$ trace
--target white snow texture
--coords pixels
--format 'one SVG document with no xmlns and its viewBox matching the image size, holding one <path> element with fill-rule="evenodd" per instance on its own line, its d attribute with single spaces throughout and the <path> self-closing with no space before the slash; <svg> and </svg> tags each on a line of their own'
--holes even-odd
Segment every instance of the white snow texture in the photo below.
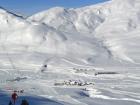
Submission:
<svg viewBox="0 0 140 105">
<path fill-rule="evenodd" d="M 29 85 L 24 88 L 28 93 L 30 93 L 28 98 L 34 101 L 35 99 L 34 105 L 105 105 L 136 105 L 140 104 L 140 97 L 139 85 L 132 83 L 136 83 L 140 82 L 140 77 L 135 73 L 139 74 L 138 68 L 140 67 L 140 0 L 112 0 L 100 4 L 88 6 L 80 8 L 71 8 L 55 7 L 28 17 L 21 16 L 10 12 L 0 6 L 0 73 L 1 87 L 5 92 L 5 87 L 9 86 L 13 89 L 21 88 L 22 86 Z M 69 79 L 85 81 L 89 81 L 91 80 L 95 82 L 95 88 L 89 88 L 86 92 L 77 86 L 69 87 L 56 87 L 53 85 L 56 81 L 60 83 Z M 95 77 L 93 75 L 96 70 L 105 70 L 119 72 L 119 75 Z M 9 83 L 3 81 L 14 81 L 16 77 L 22 77 L 20 81 L 13 84 Z M 38 94 L 43 97 L 47 97 L 48 104 L 44 103 L 45 99 L 38 98 L 31 94 Z M 47 70 L 42 75 L 40 70 L 45 63 L 47 66 Z M 40 101 L 40 104 L 35 104 L 36 100 Z M 90 69 L 94 67 L 94 72 Z M 5 103 L 1 99 L 0 102 Z M 90 71 L 83 71 L 87 69 Z M 27 82 L 26 79 L 30 79 Z"/>
</svg>

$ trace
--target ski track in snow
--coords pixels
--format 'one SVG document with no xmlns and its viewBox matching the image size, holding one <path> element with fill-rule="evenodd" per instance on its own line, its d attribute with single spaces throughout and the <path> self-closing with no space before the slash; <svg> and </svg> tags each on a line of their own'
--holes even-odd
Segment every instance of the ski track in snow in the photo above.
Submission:
<svg viewBox="0 0 140 105">
<path fill-rule="evenodd" d="M 58 76 L 55 80 L 52 76 L 52 81 L 49 75 L 52 75 L 51 71 L 44 74 L 40 73 L 35 74 L 35 73 L 26 71 L 21 71 L 19 76 L 19 73 L 18 76 L 23 77 L 25 76 L 28 77 L 27 80 L 23 80 L 15 82 L 7 82 L 9 81 L 1 82 L 0 88 L 5 91 L 0 93 L 4 95 L 4 96 L 5 97 L 1 97 L 1 102 L 3 105 L 8 103 L 7 102 L 9 101 L 5 101 L 5 100 L 9 100 L 10 95 L 14 89 L 22 89 L 26 91 L 22 94 L 19 95 L 21 95 L 19 100 L 18 101 L 19 104 L 21 100 L 24 97 L 29 100 L 30 103 L 34 103 L 36 105 L 64 105 L 92 105 L 101 104 L 101 103 L 97 101 L 102 100 L 103 100 L 109 104 L 114 103 L 119 103 L 120 101 L 120 105 L 122 105 L 126 103 L 130 104 L 139 105 L 140 101 L 139 102 L 140 98 L 139 84 L 140 80 L 132 77 L 138 76 L 134 74 L 136 73 L 126 74 L 118 74 L 111 76 L 112 75 L 107 75 L 103 76 L 103 75 L 96 76 L 92 76 L 92 78 L 91 78 L 84 76 L 86 75 L 77 77 L 77 75 L 67 73 L 63 74 L 66 76 L 67 75 L 69 79 L 73 78 L 78 79 L 83 79 L 83 81 L 94 81 L 95 85 L 91 86 L 85 86 L 81 87 L 73 86 L 56 86 L 52 85 L 57 81 L 62 81 L 67 79 L 65 78 L 64 80 L 63 76 Z M 7 77 L 11 76 L 11 78 L 12 80 L 15 72 L 14 70 L 8 72 L 12 73 L 13 72 L 12 76 L 8 73 L 4 72 L 5 77 Z M 53 73 L 53 70 L 52 73 L 56 75 L 61 75 L 58 73 Z M 46 78 L 42 78 L 42 76 L 46 75 Z M 11 88 L 11 90 L 5 90 L 9 88 Z M 118 82 L 118 77 L 120 77 L 120 78 Z M 137 81 L 138 82 L 133 82 L 133 81 Z M 8 91 L 8 94 L 5 92 Z M 65 71 L 65 70 L 66 69 L 62 70 Z M 93 104 L 90 103 L 93 102 Z M 129 79 L 130 81 L 127 80 Z"/>
</svg>

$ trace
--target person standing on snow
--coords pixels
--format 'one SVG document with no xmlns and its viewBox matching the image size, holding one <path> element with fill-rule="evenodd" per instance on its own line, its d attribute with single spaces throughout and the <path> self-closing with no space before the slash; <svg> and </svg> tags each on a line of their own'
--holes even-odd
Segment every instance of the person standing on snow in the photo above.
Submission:
<svg viewBox="0 0 140 105">
<path fill-rule="evenodd" d="M 15 105 L 16 99 L 17 101 L 18 96 L 15 90 L 14 92 L 11 97 L 12 97 L 12 99 L 14 103 L 14 105 Z"/>
</svg>

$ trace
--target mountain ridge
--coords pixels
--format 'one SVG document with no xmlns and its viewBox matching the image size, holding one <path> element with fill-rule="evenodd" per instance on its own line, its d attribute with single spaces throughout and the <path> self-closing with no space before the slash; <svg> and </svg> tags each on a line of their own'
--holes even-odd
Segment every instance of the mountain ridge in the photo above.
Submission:
<svg viewBox="0 0 140 105">
<path fill-rule="evenodd" d="M 12 34 L 7 36 L 8 41 L 3 41 L 7 39 L 1 39 L 2 42 L 5 42 L 20 45 L 29 46 L 28 49 L 30 52 L 35 51 L 41 53 L 51 54 L 53 56 L 59 56 L 60 60 L 62 56 L 62 58 L 72 57 L 72 59 L 76 61 L 76 59 L 85 63 L 86 64 L 106 64 L 119 63 L 117 64 L 125 63 L 132 64 L 136 64 L 140 62 L 140 59 L 137 59 L 138 53 L 140 50 L 136 48 L 138 48 L 139 30 L 140 24 L 140 20 L 139 16 L 140 12 L 138 8 L 140 4 L 133 3 L 133 6 L 129 0 L 125 0 L 120 6 L 120 0 L 114 0 L 103 3 L 75 9 L 73 8 L 67 9 L 62 7 L 58 7 L 52 8 L 46 11 L 41 12 L 34 15 L 25 19 L 19 17 L 18 22 L 15 14 L 12 18 L 16 20 L 17 22 L 12 21 L 9 26 L 9 22 L 3 23 L 3 18 L 0 22 L 4 24 L 6 29 L 11 31 L 3 32 L 5 31 L 0 30 L 1 36 L 3 37 L 9 33 Z M 1 19 L 2 18 L 3 14 L 0 14 Z M 132 36 L 133 33 L 135 33 L 135 37 Z M 129 48 L 133 49 L 131 52 Z M 131 11 L 130 8 L 134 8 Z M 10 18 L 10 15 L 6 16 Z M 103 61 L 109 61 L 107 63 Z M 8 20 L 11 21 L 12 19 Z M 13 28 L 8 28 L 11 27 Z"/>
</svg>

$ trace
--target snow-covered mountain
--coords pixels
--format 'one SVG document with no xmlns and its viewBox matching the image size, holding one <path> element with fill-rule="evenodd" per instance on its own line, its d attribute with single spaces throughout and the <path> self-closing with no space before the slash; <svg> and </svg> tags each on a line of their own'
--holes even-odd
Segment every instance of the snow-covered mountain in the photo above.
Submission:
<svg viewBox="0 0 140 105">
<path fill-rule="evenodd" d="M 71 33 L 71 34 L 75 33 L 79 35 L 80 36 L 79 34 L 83 34 L 84 36 L 89 38 L 93 40 L 93 43 L 95 38 L 96 42 L 98 40 L 97 44 L 98 43 L 102 44 L 102 48 L 105 48 L 108 53 L 108 55 L 113 57 L 113 59 L 118 59 L 116 60 L 122 61 L 122 60 L 134 63 L 139 63 L 139 59 L 135 56 L 139 56 L 139 50 L 140 52 L 139 45 L 139 37 L 138 32 L 139 34 L 140 18 L 140 12 L 139 8 L 140 6 L 140 2 L 137 0 L 134 1 L 130 0 L 115 0 L 111 1 L 106 2 L 108 3 L 99 4 L 95 6 L 89 6 L 81 8 L 73 9 L 67 9 L 60 7 L 52 8 L 46 11 L 41 12 L 29 17 L 29 19 L 43 23 L 44 23 L 55 28 L 56 29 L 61 31 L 62 32 Z M 95 56 L 90 58 L 94 61 L 95 60 Z M 97 60 L 99 56 L 95 54 L 97 58 Z"/>
<path fill-rule="evenodd" d="M 37 105 L 114 105 L 140 105 L 140 93 L 139 89 L 140 77 L 140 43 L 140 0 L 111 0 L 104 3 L 78 8 L 72 8 L 68 9 L 61 7 L 55 7 L 28 17 L 21 16 L 10 12 L 4 8 L 0 8 L 0 93 L 2 97 L 0 97 L 0 104 L 6 105 L 10 98 L 11 93 L 16 90 L 19 97 L 16 104 L 20 104 L 21 100 L 25 99 L 29 100 L 30 104 Z"/>
<path fill-rule="evenodd" d="M 62 59 L 66 59 L 67 61 L 74 62 L 78 64 L 88 64 L 101 65 L 120 64 L 124 63 L 133 64 L 139 64 L 140 62 L 139 54 L 140 50 L 139 46 L 140 32 L 139 30 L 140 26 L 140 11 L 139 9 L 140 5 L 140 1 L 136 0 L 132 1 L 133 0 L 113 0 L 108 2 L 75 9 L 73 8 L 68 9 L 60 7 L 56 7 L 36 14 L 27 18 L 22 17 L 7 11 L 2 8 L 0 10 L 0 25 L 1 23 L 0 32 L 1 39 L 0 41 L 2 45 L 6 46 L 8 51 L 19 51 L 21 54 L 23 50 L 27 52 L 33 52 L 31 53 L 38 52 L 42 56 L 42 52 L 45 55 L 42 61 L 42 57 L 41 57 L 37 57 L 43 62 L 49 58 L 49 59 L 53 58 Z M 29 56 L 33 56 L 32 54 Z"/>
</svg>

